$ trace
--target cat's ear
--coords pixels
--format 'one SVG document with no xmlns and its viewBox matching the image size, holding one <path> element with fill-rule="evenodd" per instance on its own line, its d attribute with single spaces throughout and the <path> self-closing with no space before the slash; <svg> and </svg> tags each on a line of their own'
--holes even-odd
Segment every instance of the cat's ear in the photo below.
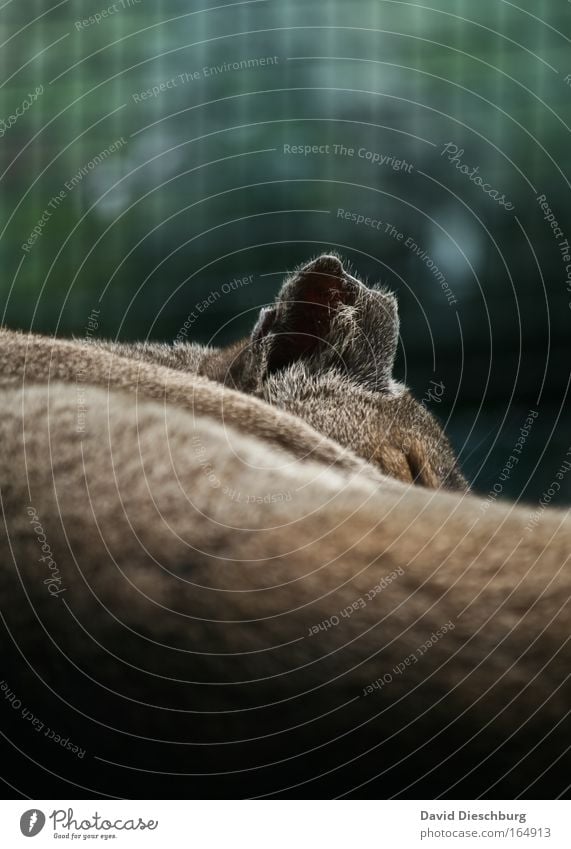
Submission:
<svg viewBox="0 0 571 849">
<path fill-rule="evenodd" d="M 369 289 L 346 270 L 336 255 L 322 255 L 300 269 L 284 283 L 274 304 L 262 310 L 252 336 L 252 350 L 261 350 L 264 375 L 274 373 L 302 359 L 318 375 L 332 369 L 345 375 L 356 383 L 372 391 L 393 391 L 396 387 L 392 374 L 398 344 L 399 324 L 397 300 L 392 293 L 379 289 Z"/>
<path fill-rule="evenodd" d="M 252 335 L 252 342 L 267 339 L 266 365 L 268 374 L 285 367 L 297 360 L 309 357 L 319 348 L 329 344 L 328 338 L 333 320 L 341 307 L 355 305 L 361 283 L 346 272 L 341 261 L 335 255 L 322 255 L 300 269 L 285 282 L 274 305 L 262 310 Z"/>
</svg>

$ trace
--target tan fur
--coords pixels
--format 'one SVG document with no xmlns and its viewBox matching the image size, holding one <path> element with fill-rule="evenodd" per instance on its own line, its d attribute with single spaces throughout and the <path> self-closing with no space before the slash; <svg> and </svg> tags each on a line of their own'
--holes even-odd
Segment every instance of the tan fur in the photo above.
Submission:
<svg viewBox="0 0 571 849">
<path fill-rule="evenodd" d="M 159 794 L 165 772 L 179 774 L 168 782 L 168 795 L 326 795 L 342 793 L 423 796 L 562 792 L 568 779 L 548 769 L 565 749 L 570 686 L 568 681 L 571 523 L 564 511 L 547 512 L 532 535 L 525 530 L 526 513 L 509 505 L 481 511 L 479 499 L 398 484 L 379 488 L 368 478 L 289 456 L 258 439 L 170 405 L 133 401 L 129 395 L 92 388 L 86 390 L 89 425 L 84 435 L 75 431 L 75 388 L 56 383 L 47 388 L 3 390 L 0 473 L 6 533 L 0 536 L 0 593 L 5 621 L 19 649 L 4 660 L 2 675 L 44 721 L 58 721 L 91 752 L 89 764 L 62 757 L 58 770 L 92 792 L 151 796 Z M 42 580 L 47 571 L 27 507 L 36 511 L 66 591 L 52 598 Z M 365 697 L 366 687 L 400 664 L 448 621 L 455 626 L 388 685 Z M 375 584 L 394 573 L 389 586 L 367 598 Z M 365 604 L 342 616 L 360 598 Z M 59 694 L 54 706 L 47 686 Z M 106 761 L 129 765 L 112 770 Z M 334 616 L 339 624 L 322 626 Z"/>
<path fill-rule="evenodd" d="M 0 676 L 34 714 L 87 749 L 84 761 L 54 747 L 36 752 L 29 728 L 14 713 L 4 775 L 14 782 L 22 750 L 49 768 L 49 792 L 143 797 L 330 796 L 553 796 L 566 793 L 569 686 L 569 636 L 571 521 L 565 511 L 547 511 L 531 533 L 524 510 L 467 496 L 452 451 L 435 420 L 392 377 L 397 311 L 391 295 L 365 291 L 328 256 L 294 274 L 272 307 L 263 312 L 250 339 L 222 351 L 82 344 L 0 332 L 1 401 L 0 434 L 0 593 L 5 651 Z M 43 768 L 28 763 L 23 792 L 47 795 Z M 362 338 L 372 339 L 375 361 L 368 360 Z M 78 428 L 78 387 L 85 419 Z"/>
<path fill-rule="evenodd" d="M 163 399 L 241 427 L 246 432 L 269 439 L 301 456 L 344 463 L 348 469 L 361 466 L 354 454 L 377 466 L 385 476 L 434 488 L 442 485 L 459 491 L 468 488 L 449 443 L 434 417 L 391 377 L 398 338 L 398 315 L 395 297 L 386 291 L 370 290 L 346 271 L 338 257 L 325 255 L 304 266 L 286 280 L 272 308 L 264 309 L 250 337 L 219 350 L 192 344 L 170 345 L 153 343 L 129 345 L 104 341 L 55 340 L 0 330 L 0 385 L 18 385 L 55 380 L 93 384 L 128 390 L 148 398 Z M 270 405 L 248 404 L 232 389 L 258 396 Z M 211 384 L 211 380 L 226 385 L 226 391 Z M 297 418 L 276 413 L 276 406 Z"/>
<path fill-rule="evenodd" d="M 142 398 L 152 399 L 179 406 L 202 415 L 242 427 L 245 431 L 289 450 L 302 457 L 315 455 L 318 459 L 357 470 L 364 465 L 351 451 L 320 435 L 302 422 L 252 398 L 247 400 L 242 394 L 217 384 L 202 376 L 191 375 L 154 363 L 118 356 L 105 348 L 73 340 L 64 340 L 25 334 L 0 328 L 0 388 L 58 381 L 76 384 L 78 395 L 89 385 L 98 385 L 113 390 L 124 390 Z"/>
</svg>

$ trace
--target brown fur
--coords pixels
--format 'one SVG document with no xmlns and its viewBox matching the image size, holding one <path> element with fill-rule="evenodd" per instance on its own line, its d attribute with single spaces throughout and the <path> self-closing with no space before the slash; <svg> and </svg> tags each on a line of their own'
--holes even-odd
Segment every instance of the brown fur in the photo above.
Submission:
<svg viewBox="0 0 571 849">
<path fill-rule="evenodd" d="M 5 650 L 0 677 L 34 715 L 86 749 L 85 761 L 39 739 L 3 699 L 11 744 L 2 762 L 5 779 L 30 796 L 78 794 L 152 797 L 321 796 L 496 797 L 565 795 L 568 779 L 569 636 L 571 521 L 564 511 L 547 511 L 531 534 L 524 511 L 506 503 L 487 508 L 478 498 L 441 487 L 464 488 L 451 451 L 433 418 L 391 379 L 396 327 L 390 295 L 366 293 L 328 257 L 294 275 L 247 341 L 212 356 L 200 348 L 177 351 L 178 370 L 156 361 L 159 350 L 127 351 L 0 332 L 0 372 L 4 373 L 0 425 L 0 494 L 4 527 L 0 532 L 0 593 Z M 295 308 L 300 284 L 310 283 L 309 317 Z M 356 454 L 406 482 L 423 480 L 424 488 L 385 478 Z M 362 328 L 374 347 L 374 361 L 363 359 Z M 78 368 L 86 426 L 78 426 Z M 183 372 L 213 368 L 208 378 Z M 247 396 L 212 379 L 250 391 Z M 370 322 L 384 338 L 375 341 Z"/>
<path fill-rule="evenodd" d="M 95 388 L 86 389 L 87 433 L 76 433 L 76 388 L 57 383 L 49 387 L 3 390 L 0 472 L 5 533 L 0 534 L 0 596 L 8 634 L 1 676 L 34 713 L 83 745 L 90 753 L 85 763 L 57 751 L 44 752 L 41 760 L 88 793 L 156 797 L 167 779 L 168 796 L 318 795 L 495 796 L 558 794 L 566 788 L 569 634 L 571 523 L 564 511 L 547 512 L 532 535 L 525 530 L 526 513 L 507 504 L 481 511 L 479 499 L 398 484 L 380 488 L 368 477 L 293 458 L 254 437 L 176 407 Z M 43 582 L 48 571 L 27 508 L 35 511 L 65 590 L 53 598 Z M 419 657 L 419 648 L 448 621 L 455 626 Z M 18 724 L 13 738 L 29 749 L 31 732 Z M 366 687 L 389 672 L 393 681 L 366 696 Z M 28 769 L 27 790 L 45 787 Z M 399 675 L 393 670 L 413 654 L 418 659 Z M 392 574 L 391 583 L 371 595 L 371 589 Z M 52 776 L 49 787 L 68 787 Z M 3 772 L 11 778 L 12 758 Z"/>
<path fill-rule="evenodd" d="M 241 393 L 228 389 L 201 376 L 189 375 L 155 363 L 118 356 L 105 348 L 75 341 L 55 339 L 0 329 L 0 388 L 58 381 L 76 384 L 78 393 L 90 385 L 98 385 L 113 390 L 123 390 L 142 398 L 159 400 L 166 404 L 174 404 L 199 414 L 242 427 L 245 431 L 304 457 L 315 455 L 318 459 L 356 469 L 364 465 L 351 451 L 320 435 L 302 421 L 277 411 L 254 398 L 247 399 Z"/>
<path fill-rule="evenodd" d="M 377 466 L 384 475 L 434 488 L 442 485 L 459 491 L 468 488 L 450 445 L 435 418 L 392 378 L 399 328 L 396 300 L 388 291 L 370 290 L 346 272 L 338 257 L 325 255 L 301 268 L 285 282 L 273 306 L 264 310 L 250 337 L 220 350 L 192 344 L 169 345 L 152 343 L 130 345 L 108 342 L 69 342 L 0 331 L 0 383 L 6 385 L 50 380 L 79 381 L 116 388 L 125 388 L 149 398 L 162 399 L 229 422 L 295 451 L 297 456 L 312 456 L 338 462 L 342 454 L 335 442 L 348 449 L 342 462 L 358 467 L 354 454 Z M 206 378 L 263 399 L 268 405 L 246 405 L 242 396 L 207 384 Z M 275 412 L 275 406 L 296 416 L 295 420 Z M 323 436 L 318 436 L 298 420 L 302 419 Z"/>
</svg>

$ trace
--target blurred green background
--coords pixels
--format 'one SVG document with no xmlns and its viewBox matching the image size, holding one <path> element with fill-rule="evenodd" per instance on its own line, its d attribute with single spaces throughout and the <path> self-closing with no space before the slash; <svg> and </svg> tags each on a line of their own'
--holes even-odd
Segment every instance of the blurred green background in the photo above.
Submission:
<svg viewBox="0 0 571 849">
<path fill-rule="evenodd" d="M 565 259 L 565 239 L 570 238 L 571 4 L 559 0 L 429 0 L 417 3 L 388 0 L 255 0 L 228 4 L 203 0 L 49 2 L 10 0 L 0 8 L 1 321 L 9 326 L 62 335 L 93 333 L 112 338 L 175 340 L 186 323 L 189 338 L 220 345 L 249 331 L 259 307 L 272 299 L 285 272 L 323 249 L 340 251 L 363 278 L 387 285 L 398 294 L 402 321 L 398 373 L 444 422 L 477 492 L 522 499 L 533 509 L 556 480 L 552 504 L 571 502 L 571 436 L 569 407 L 571 279 Z M 538 414 L 511 469 L 502 475 L 531 409 Z M 554 232 L 538 199 L 542 196 L 560 227 Z M 375 220 L 375 227 L 340 216 L 339 210 Z M 478 185 L 479 177 L 505 201 L 501 204 Z M 295 146 L 317 147 L 307 154 L 290 151 Z"/>
</svg>

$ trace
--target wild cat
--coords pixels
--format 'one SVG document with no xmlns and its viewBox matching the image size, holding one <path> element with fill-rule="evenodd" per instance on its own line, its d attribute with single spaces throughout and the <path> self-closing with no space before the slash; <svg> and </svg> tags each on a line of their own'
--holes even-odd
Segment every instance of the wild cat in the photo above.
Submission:
<svg viewBox="0 0 571 849">
<path fill-rule="evenodd" d="M 10 741 L 3 755 L 3 777 L 24 792 L 57 791 L 145 798 L 275 796 L 540 797 L 566 795 L 569 727 L 569 635 L 571 522 L 565 511 L 548 510 L 530 533 L 526 510 L 499 502 L 488 509 L 466 487 L 438 426 L 404 428 L 382 411 L 408 395 L 392 378 L 396 311 L 390 295 L 363 287 L 328 256 L 292 275 L 273 305 L 263 311 L 249 339 L 225 350 L 140 348 L 136 351 L 0 333 L 2 414 L 0 418 L 0 594 L 4 650 L 0 686 L 6 706 L 21 700 L 30 715 L 89 753 L 81 761 L 59 746 L 38 750 L 28 726 L 10 706 Z M 411 432 L 421 440 L 420 461 L 409 457 Z M 79 427 L 76 376 L 80 370 L 84 419 Z"/>
<path fill-rule="evenodd" d="M 88 412 L 86 429 L 78 433 L 76 386 L 59 383 L 1 390 L 0 443 L 0 583 L 3 715 L 2 774 L 20 792 L 117 796 L 203 798 L 262 796 L 476 797 L 555 796 L 566 793 L 570 702 L 569 643 L 571 521 L 564 511 L 548 510 L 530 533 L 527 511 L 501 502 L 485 509 L 477 496 L 382 479 L 324 458 L 302 458 L 267 439 L 176 405 L 87 385 L 82 401 Z M 12 706 L 19 699 L 27 714 L 88 753 L 82 761 L 39 737 Z"/>
<path fill-rule="evenodd" d="M 338 256 L 324 255 L 302 267 L 286 280 L 273 305 L 263 309 L 250 336 L 221 349 L 186 343 L 174 346 L 154 343 L 127 344 L 108 342 L 74 343 L 0 330 L 0 381 L 5 385 L 24 379 L 29 383 L 48 380 L 77 381 L 79 375 L 90 383 L 129 390 L 153 397 L 190 405 L 200 413 L 221 416 L 220 403 L 225 398 L 225 419 L 252 434 L 275 433 L 276 407 L 297 417 L 282 421 L 280 440 L 286 448 L 298 443 L 303 451 L 311 451 L 309 430 L 303 423 L 367 461 L 391 477 L 428 486 L 465 490 L 467 486 L 449 442 L 435 418 L 392 376 L 400 328 L 396 298 L 387 291 L 368 288 L 345 270 Z M 256 408 L 256 422 L 246 406 L 241 420 L 238 398 L 232 407 L 227 394 L 219 393 L 213 403 L 214 389 L 196 381 L 184 382 L 181 375 L 211 380 L 265 401 Z M 331 443 L 313 439 L 332 453 Z"/>
</svg>

